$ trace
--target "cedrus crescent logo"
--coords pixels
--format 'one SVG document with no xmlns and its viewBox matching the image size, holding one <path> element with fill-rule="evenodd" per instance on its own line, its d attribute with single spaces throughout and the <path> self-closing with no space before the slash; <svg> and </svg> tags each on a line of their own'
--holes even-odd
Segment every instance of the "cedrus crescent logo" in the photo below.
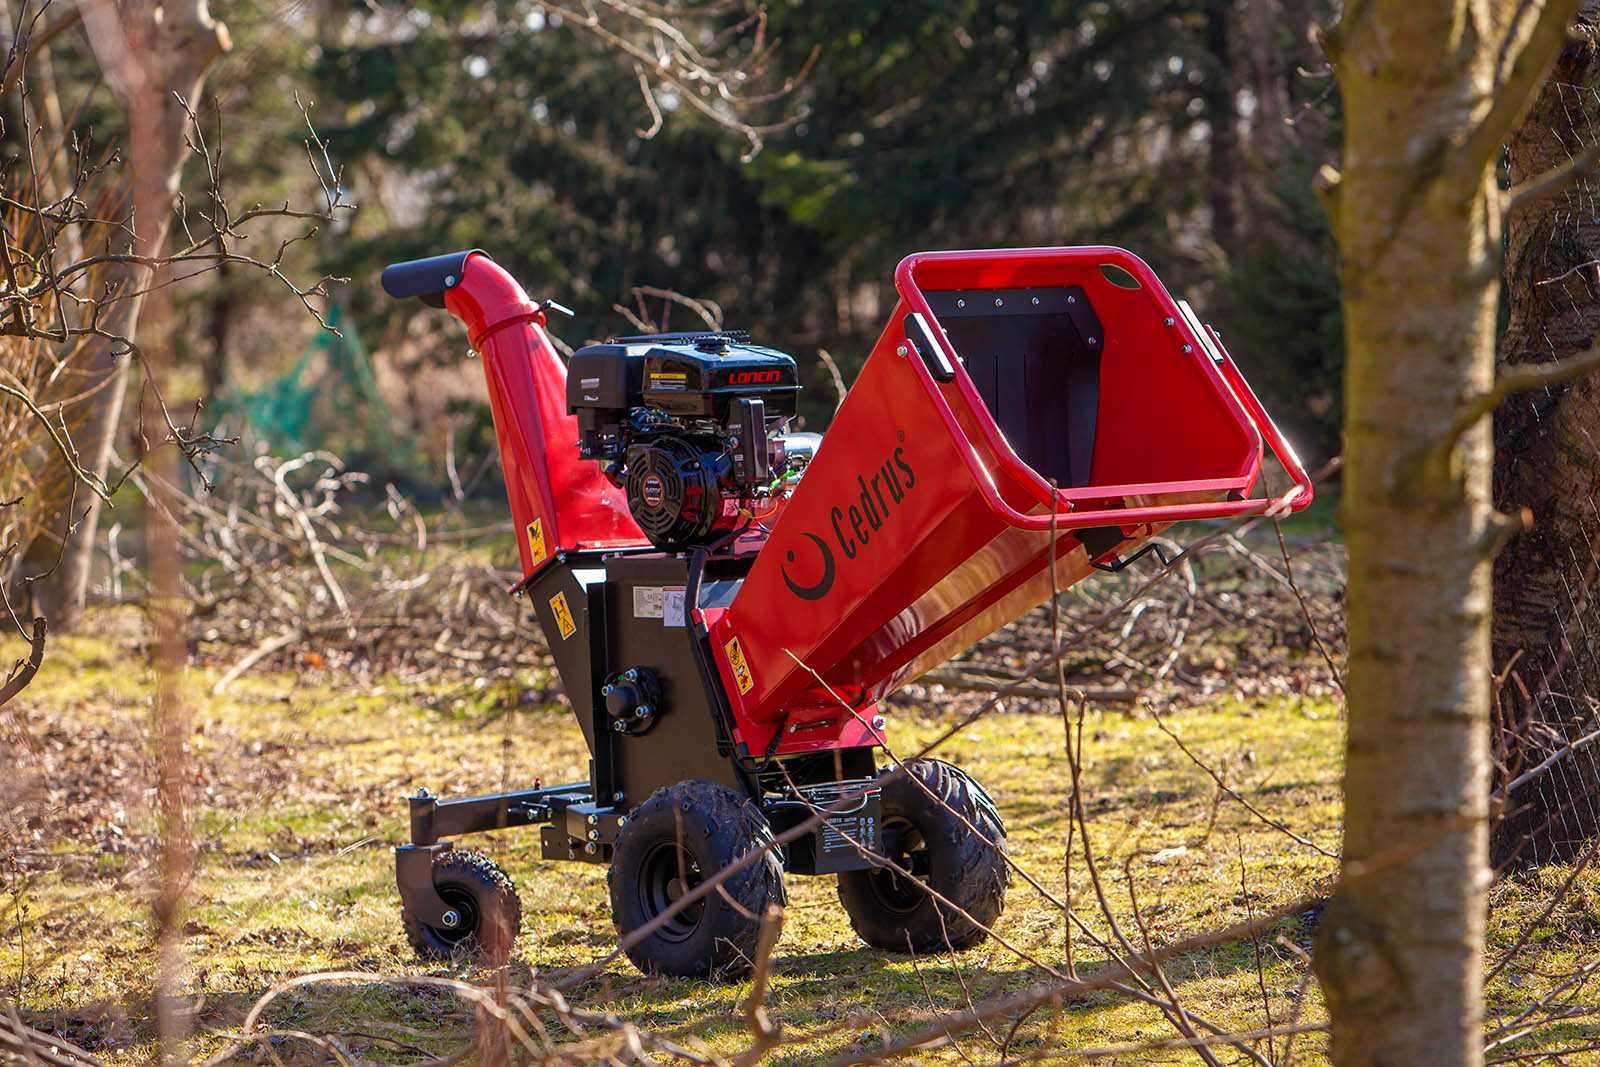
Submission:
<svg viewBox="0 0 1600 1067">
<path fill-rule="evenodd" d="M 803 535 L 816 549 L 821 561 L 820 567 L 821 577 L 812 585 L 799 585 L 790 575 L 786 565 L 796 563 L 796 552 L 791 549 L 785 553 L 786 564 L 782 569 L 782 576 L 790 591 L 799 598 L 809 601 L 821 600 L 831 589 L 836 576 L 836 562 L 829 545 L 820 536 L 807 531 Z"/>
<path fill-rule="evenodd" d="M 828 529 L 823 532 L 802 531 L 803 546 L 785 551 L 781 573 L 788 590 L 803 601 L 818 601 L 827 596 L 835 584 L 841 559 L 846 565 L 855 560 L 892 518 L 905 498 L 918 484 L 918 478 L 902 447 L 897 447 L 883 463 L 870 472 L 856 475 L 857 495 L 830 508 Z"/>
</svg>

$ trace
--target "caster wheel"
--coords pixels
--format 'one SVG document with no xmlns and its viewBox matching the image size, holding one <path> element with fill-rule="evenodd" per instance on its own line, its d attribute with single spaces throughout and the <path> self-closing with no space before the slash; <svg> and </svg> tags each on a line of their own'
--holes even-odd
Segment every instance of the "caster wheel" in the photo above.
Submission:
<svg viewBox="0 0 1600 1067">
<path fill-rule="evenodd" d="M 608 876 L 613 920 L 623 938 L 665 913 L 678 899 L 714 874 L 773 840 L 770 828 L 757 806 L 727 787 L 695 779 L 659 789 L 629 817 L 617 839 Z M 751 970 L 763 916 L 769 905 L 785 903 L 781 861 L 775 849 L 728 877 L 716 891 L 693 903 L 625 951 L 633 963 L 643 972 L 680 977 L 737 978 Z"/>
<path fill-rule="evenodd" d="M 1004 857 L 1005 829 L 992 800 L 976 781 L 950 764 L 924 758 L 907 764 L 907 774 L 886 784 L 882 795 L 881 853 L 987 927 L 1002 913 L 1009 872 Z M 839 874 L 838 893 L 855 931 L 868 944 L 882 950 L 926 954 L 970 948 L 986 940 L 986 931 L 937 900 L 922 887 L 885 866 Z M 934 802 L 938 796 L 949 809 Z"/>
<path fill-rule="evenodd" d="M 496 967 L 508 961 L 521 924 L 521 906 L 513 882 L 500 867 L 482 853 L 469 850 L 452 850 L 436 855 L 433 865 L 433 881 L 438 893 L 458 916 L 458 922 L 452 927 L 436 927 L 425 923 L 403 906 L 402 919 L 408 941 L 421 957 L 441 961 L 474 959 Z"/>
</svg>

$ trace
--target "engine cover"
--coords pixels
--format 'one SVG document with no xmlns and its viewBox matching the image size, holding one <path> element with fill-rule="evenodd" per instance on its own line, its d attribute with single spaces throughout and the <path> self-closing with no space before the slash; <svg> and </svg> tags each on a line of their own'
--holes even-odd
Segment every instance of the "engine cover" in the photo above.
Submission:
<svg viewBox="0 0 1600 1067">
<path fill-rule="evenodd" d="M 702 449 L 691 438 L 662 437 L 630 446 L 626 458 L 626 494 L 633 517 L 655 546 L 674 551 L 702 543 L 717 531 L 733 528 L 738 520 L 739 503 L 737 489 L 733 484 L 731 458 L 714 443 Z"/>
<path fill-rule="evenodd" d="M 736 417 L 740 400 L 761 400 L 766 418 L 778 421 L 794 417 L 800 388 L 794 358 L 772 349 L 750 343 L 743 331 L 626 337 L 580 348 L 572 357 L 568 369 L 567 410 L 579 419 L 579 452 L 585 459 L 614 460 L 625 451 L 634 432 L 628 427 L 629 413 L 643 409 L 686 425 L 692 423 L 727 428 Z"/>
</svg>

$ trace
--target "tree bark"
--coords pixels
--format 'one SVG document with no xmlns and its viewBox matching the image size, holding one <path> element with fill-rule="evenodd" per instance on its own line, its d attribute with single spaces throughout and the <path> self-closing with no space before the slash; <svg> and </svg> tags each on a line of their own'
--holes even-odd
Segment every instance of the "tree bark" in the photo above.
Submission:
<svg viewBox="0 0 1600 1067">
<path fill-rule="evenodd" d="M 187 119 L 174 94 L 195 103 L 212 62 L 230 47 L 226 26 L 210 17 L 206 0 L 163 4 L 159 20 L 151 5 L 133 4 L 124 9 L 108 0 L 84 0 L 85 29 L 97 60 L 130 116 L 137 98 L 159 99 L 160 112 L 150 150 L 130 158 L 117 216 L 127 216 L 143 179 L 158 182 L 170 198 L 176 192 L 187 150 L 183 136 Z M 85 492 L 79 494 L 79 514 L 60 513 L 27 551 L 26 573 L 49 576 L 28 586 L 34 612 L 46 616 L 57 631 L 71 630 L 80 621 L 87 595 L 101 504 L 99 498 Z M 102 337 L 90 341 L 83 355 L 84 376 L 75 383 L 81 390 L 103 386 L 81 411 L 71 436 L 86 469 L 105 479 L 123 412 L 129 359 L 112 340 Z M 104 272 L 110 291 L 119 295 L 102 314 L 98 326 L 112 336 L 135 339 L 151 271 L 139 263 L 113 263 Z M 149 218 L 140 212 L 128 250 L 150 257 L 161 254 L 173 216 L 169 209 Z M 159 60 L 139 67 L 129 63 L 129 36 L 142 34 Z M 155 81 L 147 97 L 137 80 L 145 76 Z"/>
<path fill-rule="evenodd" d="M 1328 208 L 1341 251 L 1347 354 L 1343 522 L 1349 554 L 1349 641 L 1344 866 L 1318 935 L 1314 967 L 1331 1011 L 1333 1060 L 1342 1067 L 1482 1063 L 1482 950 L 1488 869 L 1490 557 L 1500 528 L 1491 507 L 1491 439 L 1486 419 L 1460 426 L 1462 407 L 1492 386 L 1501 218 L 1493 163 L 1560 46 L 1577 0 L 1546 4 L 1523 17 L 1520 0 L 1463 4 L 1371 0 L 1352 5 L 1326 42 L 1344 98 L 1344 174 L 1328 183 Z"/>
<path fill-rule="evenodd" d="M 1211 212 L 1212 239 L 1230 257 L 1236 248 L 1238 228 L 1237 208 L 1241 169 L 1235 78 L 1231 44 L 1234 0 L 1207 0 L 1205 9 L 1206 25 L 1205 39 L 1212 67 L 1206 71 L 1203 94 L 1209 126 L 1208 164 L 1208 199 Z"/>
<path fill-rule="evenodd" d="M 1600 479 L 1600 381 L 1588 378 L 1511 399 L 1496 415 L 1495 502 L 1503 510 L 1529 509 L 1533 526 L 1513 540 L 1495 563 L 1493 648 L 1496 676 L 1508 679 L 1498 692 L 1494 733 L 1497 789 L 1600 726 L 1588 698 L 1600 695 L 1600 612 L 1596 609 Z M 1509 317 L 1498 355 L 1502 368 L 1564 360 L 1590 349 L 1600 333 L 1600 223 L 1583 200 L 1595 187 L 1589 178 L 1567 192 L 1533 203 L 1508 220 L 1504 297 Z M 1504 815 L 1491 835 L 1491 857 L 1496 866 L 1568 858 L 1600 829 L 1600 749 L 1579 750 L 1504 798 Z M 1564 163 L 1593 143 L 1600 81 L 1600 0 L 1587 0 L 1573 41 L 1564 49 L 1537 101 L 1508 144 L 1509 175 L 1514 185 Z"/>
</svg>

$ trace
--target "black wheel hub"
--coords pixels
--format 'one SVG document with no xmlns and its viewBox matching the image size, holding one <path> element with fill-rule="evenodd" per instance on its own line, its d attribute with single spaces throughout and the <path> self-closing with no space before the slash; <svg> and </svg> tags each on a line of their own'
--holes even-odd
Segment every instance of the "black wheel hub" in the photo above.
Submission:
<svg viewBox="0 0 1600 1067">
<path fill-rule="evenodd" d="M 902 818 L 888 818 L 883 825 L 884 856 L 902 870 L 909 871 L 918 881 L 907 878 L 895 869 L 887 866 L 874 868 L 868 873 L 868 882 L 881 906 L 893 914 L 907 914 L 916 910 L 928 897 L 928 893 L 917 881 L 926 883 L 931 875 L 931 854 L 921 833 L 912 823 Z"/>
<path fill-rule="evenodd" d="M 704 875 L 697 861 L 686 851 L 680 851 L 673 842 L 662 842 L 648 852 L 641 864 L 636 890 L 641 912 L 647 921 L 655 919 L 703 881 Z M 655 933 L 657 937 L 680 943 L 692 936 L 704 917 L 705 905 L 704 900 L 697 900 L 674 915 Z"/>
<path fill-rule="evenodd" d="M 477 933 L 479 921 L 478 911 L 475 900 L 470 892 L 456 886 L 443 886 L 438 888 L 439 896 L 460 919 L 454 927 L 429 927 L 444 941 L 452 945 L 459 945 L 468 941 Z"/>
</svg>

